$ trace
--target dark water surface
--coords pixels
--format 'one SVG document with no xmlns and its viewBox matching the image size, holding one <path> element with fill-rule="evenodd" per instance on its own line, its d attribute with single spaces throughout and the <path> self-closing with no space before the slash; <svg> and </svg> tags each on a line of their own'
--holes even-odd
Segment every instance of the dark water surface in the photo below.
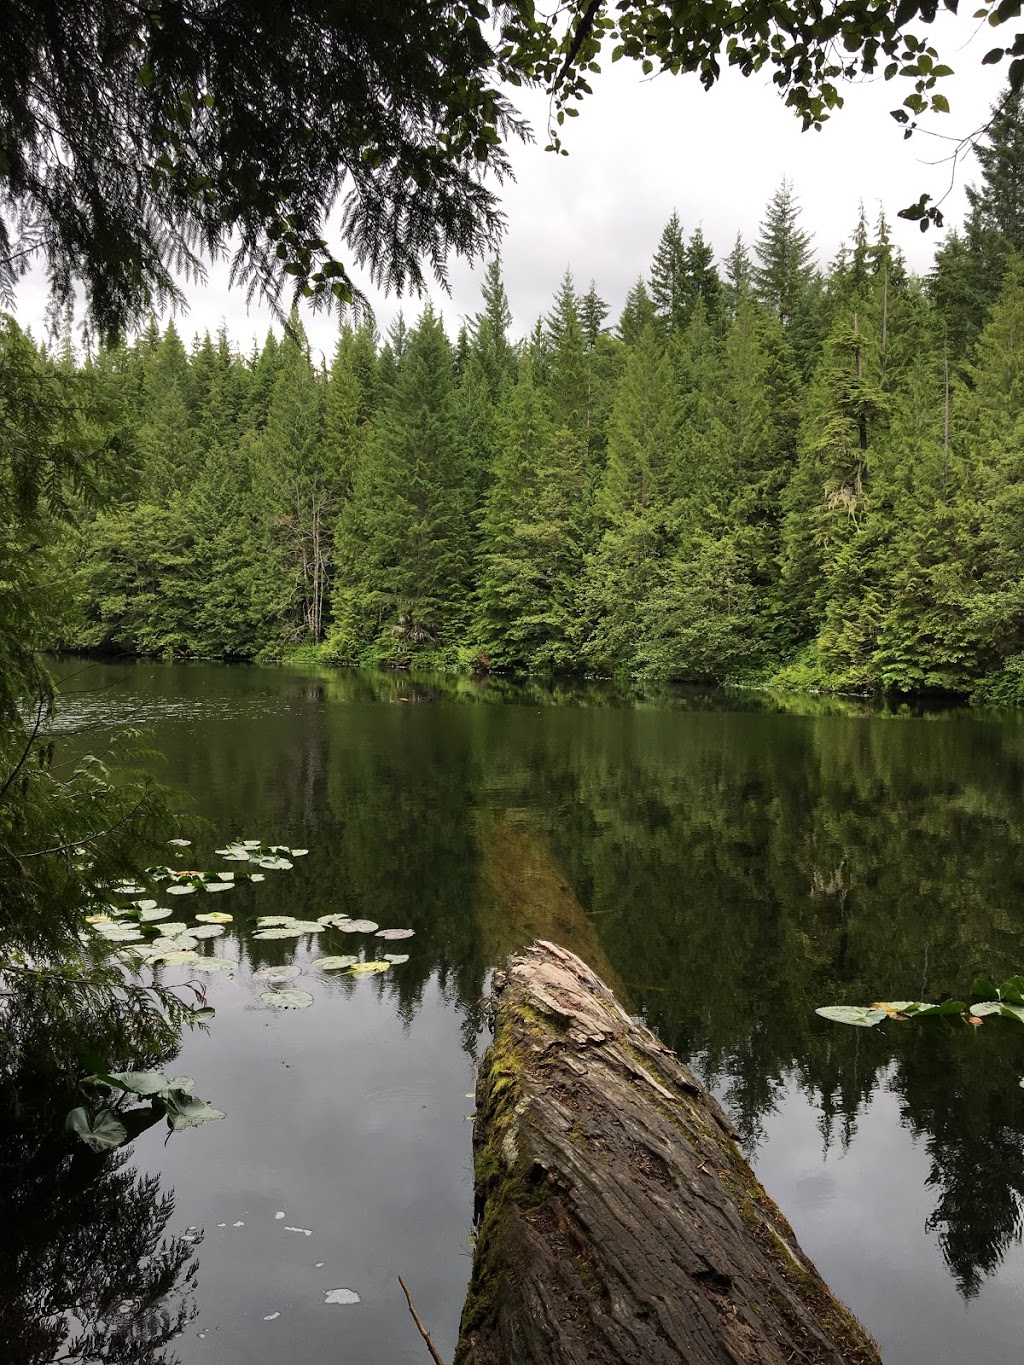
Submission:
<svg viewBox="0 0 1024 1365">
<path fill-rule="evenodd" d="M 816 1004 L 963 995 L 975 974 L 1004 975 L 1024 968 L 1024 728 L 1018 719 L 962 713 L 885 715 L 839 705 L 732 696 L 668 695 L 629 703 L 601 691 L 555 692 L 393 676 L 146 664 L 92 667 L 74 677 L 70 721 L 146 723 L 161 779 L 187 792 L 211 828 L 198 836 L 185 865 L 217 869 L 214 847 L 247 836 L 311 849 L 294 869 L 176 911 L 228 910 L 235 922 L 199 950 L 239 961 L 235 974 L 204 977 L 217 1016 L 208 1035 L 192 1035 L 171 1070 L 185 1072 L 229 1117 L 170 1138 L 154 1128 L 134 1142 L 105 1222 L 52 1233 L 95 1248 L 174 1193 L 165 1233 L 187 1238 L 171 1303 L 194 1313 L 170 1349 L 183 1365 L 333 1361 L 390 1365 L 427 1359 L 396 1280 L 403 1274 L 444 1358 L 451 1360 L 470 1262 L 472 1092 L 476 1060 L 487 1043 L 480 1006 L 489 968 L 511 947 L 541 931 L 562 938 L 604 970 L 654 1028 L 713 1086 L 742 1132 L 748 1156 L 830 1284 L 877 1338 L 889 1365 L 1020 1361 L 1023 1326 L 1024 1032 L 994 1021 L 928 1034 L 905 1023 L 874 1031 L 838 1028 L 814 1016 Z M 310 919 L 339 910 L 416 933 L 395 945 L 331 930 L 312 939 L 253 942 L 251 916 L 284 913 Z M 295 961 L 315 1003 L 301 1013 L 261 1005 L 256 968 Z M 380 976 L 345 981 L 307 967 L 317 955 L 408 951 L 409 961 Z M 143 1321 L 122 1360 L 151 1361 Z M 356 1292 L 359 1303 L 324 1302 L 339 1287 Z M 187 1276 L 190 1242 L 199 1268 Z"/>
</svg>

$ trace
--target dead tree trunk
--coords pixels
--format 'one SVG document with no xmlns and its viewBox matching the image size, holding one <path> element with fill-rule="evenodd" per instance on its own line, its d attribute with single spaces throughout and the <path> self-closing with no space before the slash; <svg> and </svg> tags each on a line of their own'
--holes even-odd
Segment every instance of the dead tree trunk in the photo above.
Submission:
<svg viewBox="0 0 1024 1365">
<path fill-rule="evenodd" d="M 816 1365 L 881 1365 L 878 1350 L 851 1314 L 829 1291 L 735 1145 L 734 1131 L 720 1106 L 649 1030 L 634 1023 L 600 979 L 569 951 L 542 941 L 510 962 L 496 982 L 495 1039 L 480 1069 L 474 1144 L 478 1231 L 472 1278 L 463 1314 L 455 1365 Z"/>
</svg>

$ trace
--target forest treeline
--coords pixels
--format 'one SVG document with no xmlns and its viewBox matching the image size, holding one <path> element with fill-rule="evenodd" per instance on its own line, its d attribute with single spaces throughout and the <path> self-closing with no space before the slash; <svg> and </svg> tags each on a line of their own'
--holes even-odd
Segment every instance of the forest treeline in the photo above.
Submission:
<svg viewBox="0 0 1024 1365">
<path fill-rule="evenodd" d="M 35 364 L 82 385 L 102 422 L 116 422 L 120 455 L 104 505 L 59 539 L 54 568 L 76 603 L 59 644 L 93 650 L 253 659 L 315 651 L 325 661 L 718 680 L 756 677 L 794 686 L 908 692 L 939 690 L 1009 701 L 1024 700 L 1024 221 L 1019 188 L 1024 157 L 1024 118 L 1019 97 L 1006 102 L 978 151 L 981 173 L 964 226 L 946 237 L 926 278 L 909 274 L 884 217 L 861 213 L 848 244 L 826 269 L 818 268 L 792 186 L 784 182 L 767 206 L 756 242 L 737 245 L 719 268 L 699 228 L 687 233 L 674 214 L 665 227 L 646 278 L 636 280 L 616 321 L 593 284 L 584 292 L 567 272 L 549 310 L 524 341 L 515 342 L 499 260 L 487 267 L 480 309 L 451 341 L 429 303 L 412 327 L 401 316 L 381 338 L 370 320 L 342 327 L 330 366 L 312 363 L 299 321 L 244 358 L 223 332 L 185 347 L 173 324 L 76 362 L 70 342 Z"/>
</svg>

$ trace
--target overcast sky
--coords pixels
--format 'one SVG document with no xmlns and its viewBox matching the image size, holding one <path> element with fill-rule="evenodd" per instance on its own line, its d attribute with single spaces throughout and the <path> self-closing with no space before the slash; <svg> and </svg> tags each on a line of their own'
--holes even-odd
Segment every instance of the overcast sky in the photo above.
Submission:
<svg viewBox="0 0 1024 1365">
<path fill-rule="evenodd" d="M 926 191 L 938 200 L 949 187 L 951 166 L 937 163 L 951 152 L 951 141 L 919 133 L 905 141 L 889 113 L 910 90 L 909 82 L 875 83 L 845 89 L 846 102 L 820 133 L 804 132 L 765 76 L 747 79 L 727 71 L 718 86 L 706 93 L 695 77 L 642 77 L 638 67 L 624 60 L 594 78 L 594 95 L 583 103 L 581 117 L 566 123 L 568 158 L 544 152 L 547 100 L 515 91 L 517 102 L 535 126 L 537 143 L 511 149 L 517 180 L 501 192 L 509 229 L 503 245 L 504 278 L 519 336 L 545 311 L 567 266 L 582 290 L 593 280 L 616 320 L 630 283 L 647 272 L 663 226 L 675 208 L 687 233 L 699 224 L 720 259 L 730 251 L 738 230 L 753 243 L 766 203 L 784 176 L 793 181 L 819 261 L 826 264 L 853 229 L 862 200 L 872 222 L 882 204 L 913 270 L 926 271 L 941 235 L 896 218 L 897 211 Z M 1002 84 L 1001 68 L 979 66 L 993 36 L 974 21 L 944 16 L 933 28 L 939 51 L 957 75 L 942 82 L 953 111 L 927 124 L 947 137 L 967 135 L 982 124 Z M 176 321 L 185 339 L 223 323 L 243 351 L 271 325 L 266 310 L 246 307 L 243 293 L 226 289 L 226 269 L 213 267 L 208 287 L 189 289 L 190 309 Z M 451 298 L 435 293 L 453 337 L 462 317 L 478 310 L 480 269 L 457 260 L 451 267 Z M 17 318 L 40 337 L 45 302 L 37 282 L 29 279 L 19 293 Z M 960 222 L 964 211 L 964 187 L 978 177 L 974 157 L 967 157 L 943 206 L 948 226 Z M 322 315 L 305 318 L 313 349 L 331 354 L 337 322 Z M 411 321 L 422 306 L 417 300 L 370 296 L 382 330 L 401 306 Z"/>
</svg>

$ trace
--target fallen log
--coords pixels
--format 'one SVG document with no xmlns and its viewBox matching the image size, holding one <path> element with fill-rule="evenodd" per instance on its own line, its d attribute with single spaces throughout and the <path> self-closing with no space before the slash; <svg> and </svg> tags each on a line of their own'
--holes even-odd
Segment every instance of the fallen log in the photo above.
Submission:
<svg viewBox="0 0 1024 1365">
<path fill-rule="evenodd" d="M 461 1324 L 455 1365 L 830 1365 L 881 1365 L 877 1348 L 847 1308 L 832 1295 L 736 1146 L 734 1130 L 718 1104 L 652 1032 L 631 1020 L 602 981 L 572 952 L 541 941 L 511 960 L 494 985 L 494 1039 L 480 1069 L 474 1142 L 477 1233 L 472 1275 Z"/>
</svg>

